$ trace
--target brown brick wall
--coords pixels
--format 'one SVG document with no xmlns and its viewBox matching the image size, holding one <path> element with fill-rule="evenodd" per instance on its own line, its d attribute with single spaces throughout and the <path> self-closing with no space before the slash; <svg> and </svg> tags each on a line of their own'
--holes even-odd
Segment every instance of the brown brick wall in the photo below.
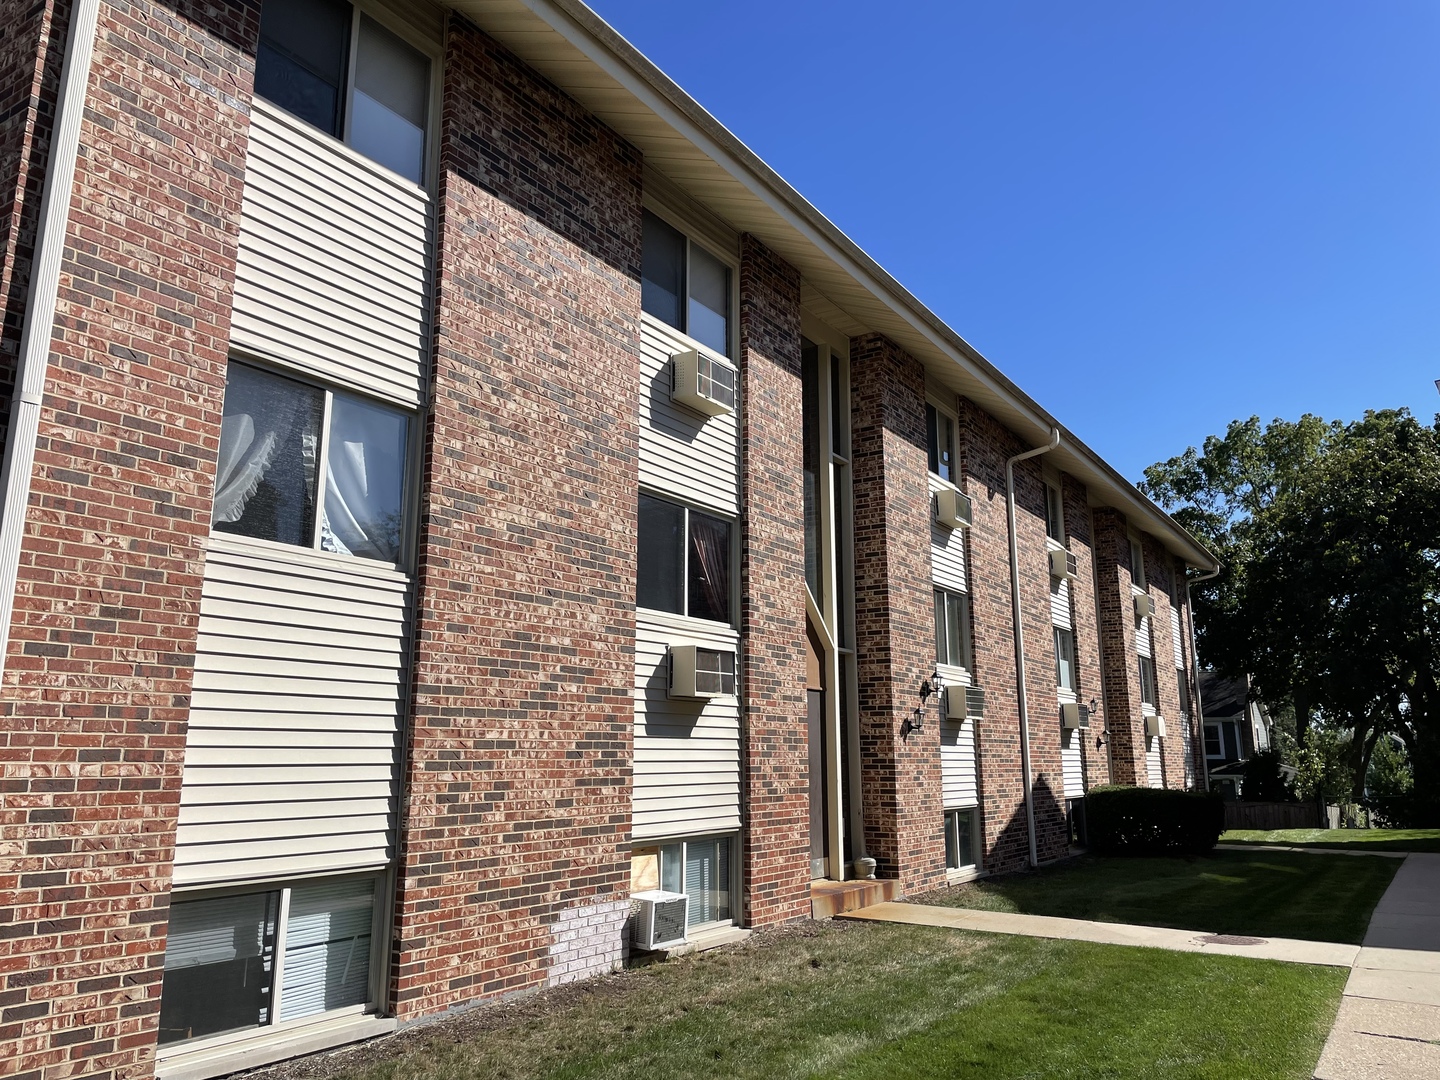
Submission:
<svg viewBox="0 0 1440 1080">
<path fill-rule="evenodd" d="M 607 945 L 591 959 L 596 968 L 617 961 L 629 882 L 630 785 L 633 737 L 634 606 L 639 368 L 641 158 L 637 151 L 468 23 L 452 17 L 448 31 L 442 131 L 434 396 L 424 457 L 413 719 L 403 797 L 392 991 L 402 1019 L 546 981 L 554 956 L 577 957 L 569 934 L 579 926 Z"/>
<path fill-rule="evenodd" d="M 962 398 L 959 433 L 966 489 L 972 500 L 975 521 L 970 533 L 971 594 L 975 627 L 975 678 L 986 691 L 986 714 L 976 727 L 987 869 L 1000 872 L 1022 868 L 1029 860 L 1022 770 L 1010 577 L 1005 475 L 1005 460 L 1030 448 L 970 400 Z M 1035 800 L 1037 855 L 1042 862 L 1062 857 L 1068 849 L 1061 767 L 1058 711 L 1055 702 L 1055 666 L 1041 458 L 1018 463 L 1015 469 L 1018 547 L 1020 558 L 1022 629 L 1025 639 L 1031 763 Z"/>
<path fill-rule="evenodd" d="M 175 822 L 224 379 L 240 202 L 258 5 L 103 4 L 85 117 L 4 687 L 5 873 L 0 878 L 8 933 L 0 957 L 5 989 L 0 1024 L 0 1057 L 16 1075 L 139 1076 L 149 1074 L 158 1011 Z M 12 260 L 10 300 L 25 271 Z M 12 305 L 5 333 L 17 329 Z"/>
<path fill-rule="evenodd" d="M 1092 511 L 1096 538 L 1096 580 L 1104 680 L 1107 727 L 1113 783 L 1143 786 L 1147 777 L 1136 645 L 1137 622 L 1134 617 L 1128 534 L 1124 515 L 1110 508 L 1098 508 Z"/>
<path fill-rule="evenodd" d="M 1072 611 L 1076 648 L 1077 676 L 1077 698 L 1083 705 L 1094 703 L 1088 731 L 1072 733 L 1069 737 L 1081 741 L 1088 788 L 1110 783 L 1109 758 L 1101 735 L 1105 727 L 1105 714 L 1096 587 L 1094 535 L 1085 485 L 1073 477 L 1066 475 L 1061 478 L 1068 548 L 1076 556 L 1079 576 L 1071 583 Z"/>
<path fill-rule="evenodd" d="M 884 337 L 869 335 L 852 341 L 851 356 L 855 598 L 862 808 L 866 851 L 877 860 L 877 875 L 901 879 L 908 890 L 917 891 L 944 881 L 944 849 L 939 712 L 934 697 L 923 703 L 921 730 L 902 737 L 902 724 L 922 703 L 920 688 L 934 669 L 935 650 L 930 557 L 930 504 L 927 475 L 924 368 Z"/>
<path fill-rule="evenodd" d="M 745 658 L 742 684 L 743 900 L 746 923 L 755 927 L 808 914 L 810 875 L 805 633 L 806 629 L 802 463 L 801 351 L 798 273 L 752 236 L 741 237 L 740 326 L 742 534 L 741 629 Z"/>
</svg>

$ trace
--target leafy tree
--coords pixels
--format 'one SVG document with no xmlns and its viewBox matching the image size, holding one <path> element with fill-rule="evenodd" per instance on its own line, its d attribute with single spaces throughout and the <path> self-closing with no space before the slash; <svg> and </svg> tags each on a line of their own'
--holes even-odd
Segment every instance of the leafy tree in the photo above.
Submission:
<svg viewBox="0 0 1440 1080">
<path fill-rule="evenodd" d="M 1384 410 L 1344 426 L 1308 415 L 1295 423 L 1278 420 L 1262 428 L 1257 418 L 1231 424 L 1225 436 L 1146 470 L 1145 490 L 1211 546 L 1226 564 L 1220 578 L 1196 589 L 1195 609 L 1202 653 L 1212 665 L 1230 676 L 1248 673 L 1256 696 L 1272 704 L 1293 703 L 1302 755 L 1316 722 L 1349 735 L 1318 750 L 1343 753 L 1349 782 L 1348 800 L 1359 802 L 1375 748 L 1388 732 L 1401 738 L 1414 766 L 1420 815 L 1440 820 L 1440 687 L 1437 683 L 1435 643 L 1440 632 L 1440 422 L 1427 428 L 1405 410 Z M 1310 787 L 1318 794 L 1332 786 L 1338 773 L 1302 757 L 1300 767 L 1316 775 Z"/>
</svg>

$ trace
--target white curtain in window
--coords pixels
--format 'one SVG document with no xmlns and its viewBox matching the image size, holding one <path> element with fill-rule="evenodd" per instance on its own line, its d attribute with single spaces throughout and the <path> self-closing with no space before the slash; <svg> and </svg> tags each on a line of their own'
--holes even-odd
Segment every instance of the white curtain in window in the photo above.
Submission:
<svg viewBox="0 0 1440 1080">
<path fill-rule="evenodd" d="M 277 452 L 289 435 L 302 400 L 295 395 L 284 392 L 288 382 L 233 363 L 228 374 L 217 466 L 216 492 L 213 521 L 220 522 L 237 522 L 275 460 Z"/>
<path fill-rule="evenodd" d="M 402 475 L 405 458 L 406 418 L 398 412 L 336 394 L 333 400 L 327 455 L 326 486 L 321 522 L 321 549 L 393 562 L 399 559 Z"/>
</svg>

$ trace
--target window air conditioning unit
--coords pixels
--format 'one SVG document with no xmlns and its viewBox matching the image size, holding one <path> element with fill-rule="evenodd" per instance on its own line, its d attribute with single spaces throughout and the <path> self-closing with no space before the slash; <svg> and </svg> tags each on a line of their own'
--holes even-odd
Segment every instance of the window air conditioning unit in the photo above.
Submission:
<svg viewBox="0 0 1440 1080">
<path fill-rule="evenodd" d="M 1163 738 L 1166 736 L 1166 727 L 1164 717 L 1159 715 L 1147 715 L 1145 718 L 1145 736 Z"/>
<path fill-rule="evenodd" d="M 1052 578 L 1073 580 L 1078 577 L 1078 560 L 1074 554 L 1064 549 L 1053 549 L 1049 551 L 1050 565 L 1050 571 Z"/>
<path fill-rule="evenodd" d="M 728 364 L 699 350 L 689 350 L 672 355 L 673 374 L 672 399 L 706 416 L 728 415 L 735 411 L 737 396 L 737 371 Z"/>
<path fill-rule="evenodd" d="M 1153 600 L 1149 595 L 1143 594 L 1139 594 L 1134 597 L 1135 610 L 1137 619 L 1141 619 L 1153 616 L 1155 612 L 1155 605 Z"/>
<path fill-rule="evenodd" d="M 688 912 L 688 894 L 657 890 L 634 893 L 630 898 L 640 905 L 633 922 L 632 943 L 643 950 L 655 950 L 673 947 L 685 943 Z"/>
<path fill-rule="evenodd" d="M 977 719 L 984 717 L 984 690 L 973 686 L 950 685 L 945 688 L 945 715 L 948 720 L 962 722 L 966 719 Z"/>
<path fill-rule="evenodd" d="M 937 491 L 934 498 L 935 520 L 942 525 L 952 529 L 970 527 L 972 523 L 972 504 L 969 497 L 955 489 L 947 487 Z"/>
<path fill-rule="evenodd" d="M 1077 703 L 1064 703 L 1060 705 L 1062 728 L 1066 730 L 1083 730 L 1088 729 L 1090 721 L 1090 711 L 1087 705 Z"/>
<path fill-rule="evenodd" d="M 736 693 L 735 654 L 731 651 L 708 648 L 692 644 L 672 644 L 670 648 L 670 676 L 668 694 L 670 698 L 705 699 Z"/>
</svg>

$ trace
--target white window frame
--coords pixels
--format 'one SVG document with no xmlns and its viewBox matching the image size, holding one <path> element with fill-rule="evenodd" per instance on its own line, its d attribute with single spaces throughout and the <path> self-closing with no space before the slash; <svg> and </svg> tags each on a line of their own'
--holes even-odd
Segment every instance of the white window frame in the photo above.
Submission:
<svg viewBox="0 0 1440 1080">
<path fill-rule="evenodd" d="M 981 832 L 981 815 L 977 806 L 944 809 L 942 820 L 945 839 L 947 876 L 951 879 L 976 876 L 980 868 L 983 839 Z M 959 815 L 970 817 L 971 843 L 967 861 L 967 853 L 960 852 L 959 833 Z M 949 852 L 953 849 L 960 860 L 959 865 L 950 865 Z"/>
<path fill-rule="evenodd" d="M 1140 691 L 1143 714 L 1148 716 L 1153 715 L 1158 715 L 1158 699 L 1159 695 L 1158 680 L 1158 672 L 1153 656 L 1147 657 L 1137 653 L 1137 677 L 1140 682 Z M 1146 686 L 1143 672 L 1148 661 L 1151 685 L 1150 690 L 1151 696 L 1154 700 L 1145 701 Z"/>
<path fill-rule="evenodd" d="M 960 440 L 960 424 L 956 410 L 934 394 L 926 394 L 925 405 L 935 411 L 937 419 L 936 430 L 936 459 L 938 464 L 940 458 L 939 451 L 939 419 L 942 415 L 951 422 L 951 445 L 950 449 L 951 467 L 954 479 L 947 480 L 937 471 L 929 469 L 930 439 L 930 429 L 927 415 L 926 429 L 927 474 L 933 481 L 957 490 L 962 490 L 960 484 L 961 473 L 959 448 Z"/>
<path fill-rule="evenodd" d="M 437 189 L 439 154 L 438 126 L 441 114 L 443 78 L 443 25 L 437 25 L 429 34 L 405 19 L 398 17 L 391 8 L 373 0 L 345 0 L 352 10 L 343 83 L 341 87 L 342 101 L 341 132 L 337 136 L 321 130 L 280 106 L 264 98 L 271 106 L 308 127 L 318 135 L 337 142 L 373 167 L 400 182 L 431 192 Z M 365 15 L 425 56 L 429 63 L 429 84 L 426 97 L 426 113 L 424 125 L 423 175 L 418 183 L 354 149 L 350 139 L 356 62 L 361 14 Z M 278 3 L 284 0 L 267 0 Z"/>
<path fill-rule="evenodd" d="M 1056 659 L 1057 679 L 1057 694 L 1062 701 L 1076 701 L 1078 692 L 1078 665 L 1076 635 L 1073 629 L 1053 625 L 1053 639 Z M 1062 663 L 1060 646 L 1062 634 L 1068 637 L 1070 654 L 1068 664 L 1071 686 L 1065 686 L 1062 677 L 1066 664 Z"/>
<path fill-rule="evenodd" d="M 680 849 L 680 878 L 683 892 L 689 895 L 685 878 L 685 869 L 688 862 L 687 844 L 721 840 L 729 842 L 729 881 L 726 886 L 729 899 L 730 918 L 687 925 L 687 934 L 702 934 L 708 931 L 738 925 L 741 916 L 740 907 L 741 846 L 739 834 L 731 832 L 689 835 L 645 842 L 644 847 L 655 847 L 657 855 L 657 871 L 662 890 L 665 882 L 665 849 L 678 845 Z"/>
<path fill-rule="evenodd" d="M 1046 511 L 1046 530 L 1047 546 L 1053 549 L 1063 549 L 1067 546 L 1068 536 L 1065 520 L 1063 490 L 1060 480 L 1047 477 L 1045 481 Z M 1052 514 L 1058 523 L 1059 536 L 1052 535 L 1050 527 Z"/>
<path fill-rule="evenodd" d="M 943 669 L 963 673 L 967 680 L 973 665 L 974 634 L 972 606 L 968 592 L 932 583 L 932 619 L 936 594 L 945 595 L 946 617 L 943 623 L 935 626 L 935 651 L 937 655 L 937 666 Z M 951 598 L 958 598 L 961 602 L 961 662 L 957 664 L 948 659 L 950 653 L 948 637 L 944 643 L 946 659 L 938 659 L 941 648 L 941 636 L 948 628 L 948 615 Z"/>
<path fill-rule="evenodd" d="M 724 361 L 737 370 L 736 391 L 738 411 L 740 392 L 737 359 L 738 353 L 740 265 L 734 243 L 719 243 L 720 237 L 716 230 L 704 228 L 691 217 L 675 210 L 667 203 L 647 192 L 642 200 L 642 209 L 652 214 L 680 233 L 685 242 L 685 294 L 681 307 L 683 327 L 676 327 L 648 312 L 642 312 L 642 316 L 682 336 L 694 348 Z M 688 330 L 689 315 L 690 253 L 692 246 L 698 246 L 729 269 L 727 336 L 725 353 L 721 353 L 692 337 Z"/>
<path fill-rule="evenodd" d="M 1136 594 L 1147 592 L 1147 576 L 1145 567 L 1144 544 L 1137 534 L 1131 531 L 1128 535 L 1130 547 L 1130 565 L 1132 580 L 1132 589 Z M 1138 575 L 1137 572 L 1137 557 L 1138 559 Z"/>
<path fill-rule="evenodd" d="M 1225 757 L 1225 752 L 1223 728 L 1219 722 L 1207 722 L 1202 725 L 1202 745 L 1206 759 L 1210 761 L 1223 761 Z M 1210 754 L 1209 737 L 1212 730 L 1219 745 L 1219 752 L 1215 754 Z"/>
</svg>

